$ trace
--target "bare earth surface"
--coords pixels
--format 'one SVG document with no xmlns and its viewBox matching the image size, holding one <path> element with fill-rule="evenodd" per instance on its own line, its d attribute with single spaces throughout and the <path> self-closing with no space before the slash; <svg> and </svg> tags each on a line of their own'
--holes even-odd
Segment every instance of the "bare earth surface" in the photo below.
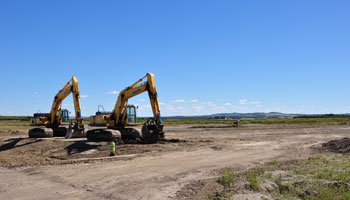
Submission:
<svg viewBox="0 0 350 200">
<path fill-rule="evenodd" d="M 192 189 L 201 190 L 202 185 L 197 185 L 198 181 L 210 179 L 219 175 L 220 169 L 227 167 L 243 170 L 274 159 L 291 160 L 305 158 L 314 153 L 313 148 L 331 140 L 349 137 L 350 127 L 346 126 L 323 126 L 319 127 L 291 126 L 250 126 L 234 128 L 212 127 L 166 127 L 166 140 L 156 144 L 125 144 L 117 146 L 119 156 L 113 157 L 108 157 L 109 149 L 108 142 L 88 142 L 83 139 L 74 139 L 66 140 L 62 138 L 46 139 L 28 139 L 25 130 L 0 130 L 0 199 L 187 199 L 204 199 L 206 195 L 199 193 L 191 193 Z"/>
</svg>

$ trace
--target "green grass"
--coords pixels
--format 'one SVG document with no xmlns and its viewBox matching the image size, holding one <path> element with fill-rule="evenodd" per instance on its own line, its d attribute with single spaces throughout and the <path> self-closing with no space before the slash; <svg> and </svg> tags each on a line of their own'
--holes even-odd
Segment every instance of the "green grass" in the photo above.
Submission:
<svg viewBox="0 0 350 200">
<path fill-rule="evenodd" d="M 28 129 L 30 128 L 29 121 L 17 121 L 12 120 L 8 121 L 0 121 L 0 130 L 7 130 L 12 131 L 10 130 Z"/>
<path fill-rule="evenodd" d="M 215 193 L 214 195 L 212 194 L 208 194 L 207 197 L 208 200 L 224 200 L 228 199 L 227 200 L 231 199 L 232 195 L 233 196 L 231 193 L 230 197 L 227 198 L 223 196 L 219 193 Z"/>
<path fill-rule="evenodd" d="M 250 186 L 251 189 L 255 191 L 260 191 L 261 189 L 261 187 L 258 179 L 258 175 L 255 173 L 248 173 L 248 176 L 247 176 Z"/>
<path fill-rule="evenodd" d="M 274 159 L 270 161 L 270 164 L 273 165 L 277 165 L 278 163 L 279 162 L 275 159 Z"/>
<path fill-rule="evenodd" d="M 214 192 L 211 199 L 223 199 L 228 196 L 226 192 L 230 192 L 241 193 L 242 187 L 238 186 L 243 183 L 247 184 L 244 190 L 250 190 L 273 198 L 274 199 L 282 199 L 289 200 L 293 199 L 314 200 L 318 199 L 329 200 L 343 200 L 350 199 L 350 155 L 332 155 L 324 154 L 305 160 L 297 161 L 290 163 L 277 162 L 277 160 L 274 160 L 263 167 L 260 166 L 245 172 L 237 174 L 232 173 L 234 178 L 228 179 L 229 175 L 226 173 L 234 170 L 226 169 L 217 181 L 224 186 L 224 190 Z M 272 191 L 264 189 L 262 184 L 272 182 L 277 186 Z M 272 175 L 275 170 L 285 172 L 280 175 Z"/>
<path fill-rule="evenodd" d="M 19 121 L 29 121 L 31 117 L 29 116 L 0 116 L 0 121 L 16 120 Z"/>
<path fill-rule="evenodd" d="M 348 116 L 346 117 L 339 117 L 319 118 L 315 117 L 305 118 L 288 118 L 274 119 L 270 118 L 252 119 L 240 119 L 240 125 L 255 124 L 263 124 L 270 125 L 268 124 L 301 125 L 350 125 L 350 117 Z M 193 124 L 196 125 L 219 124 L 233 125 L 233 124 L 236 119 L 166 119 L 162 121 L 166 125 L 189 125 Z"/>
<path fill-rule="evenodd" d="M 295 124 L 310 125 L 346 125 L 350 124 L 350 117 L 340 117 L 320 118 L 313 118 L 309 117 L 311 118 L 292 118 L 272 119 L 247 119 L 241 120 L 241 124 L 287 124 L 291 125 Z"/>
<path fill-rule="evenodd" d="M 226 186 L 232 186 L 234 183 L 236 178 L 235 175 L 235 171 L 232 169 L 226 169 L 222 172 L 222 176 L 219 178 L 218 182 L 223 185 Z"/>
<path fill-rule="evenodd" d="M 349 166 L 350 164 L 349 155 L 338 156 L 318 155 L 311 159 L 298 162 L 292 171 L 297 178 L 286 183 L 282 183 L 281 178 L 276 178 L 275 182 L 278 188 L 277 198 L 284 199 L 304 199 L 311 200 L 322 199 L 326 200 L 341 199 L 350 199 L 350 168 L 344 168 L 344 166 Z"/>
</svg>

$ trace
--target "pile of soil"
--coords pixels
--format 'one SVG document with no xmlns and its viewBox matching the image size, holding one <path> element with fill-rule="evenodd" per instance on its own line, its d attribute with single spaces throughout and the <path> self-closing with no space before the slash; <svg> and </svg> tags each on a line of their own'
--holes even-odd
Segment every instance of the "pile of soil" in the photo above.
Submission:
<svg viewBox="0 0 350 200">
<path fill-rule="evenodd" d="M 337 153 L 350 153 L 350 138 L 346 137 L 347 138 L 344 138 L 336 140 L 332 140 L 326 143 L 323 143 L 322 145 L 322 149 Z"/>
<path fill-rule="evenodd" d="M 107 142 L 94 142 L 83 139 L 75 141 L 64 140 L 63 138 L 46 138 L 42 139 L 38 138 L 25 138 L 18 137 L 18 138 L 0 139 L 0 167 L 7 167 L 29 166 L 46 165 L 58 165 L 68 163 L 73 160 L 80 159 L 91 159 L 109 156 L 110 150 L 110 144 Z M 117 144 L 116 147 L 117 155 L 126 155 L 150 153 L 165 151 L 175 151 L 193 145 L 192 143 L 177 139 L 163 139 L 157 143 L 151 144 Z"/>
</svg>

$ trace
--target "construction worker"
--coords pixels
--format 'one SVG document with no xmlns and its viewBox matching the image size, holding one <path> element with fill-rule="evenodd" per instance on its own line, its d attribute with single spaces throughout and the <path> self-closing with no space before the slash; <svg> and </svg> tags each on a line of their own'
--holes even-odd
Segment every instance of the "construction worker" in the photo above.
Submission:
<svg viewBox="0 0 350 200">
<path fill-rule="evenodd" d="M 115 156 L 115 143 L 113 139 L 112 138 L 110 145 L 110 156 Z"/>
</svg>

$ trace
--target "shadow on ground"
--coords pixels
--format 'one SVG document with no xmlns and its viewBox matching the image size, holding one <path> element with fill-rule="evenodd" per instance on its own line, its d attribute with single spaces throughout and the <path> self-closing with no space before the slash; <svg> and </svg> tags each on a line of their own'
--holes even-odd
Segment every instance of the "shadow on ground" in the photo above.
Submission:
<svg viewBox="0 0 350 200">
<path fill-rule="evenodd" d="M 83 152 L 88 150 L 95 149 L 96 149 L 102 145 L 92 144 L 94 145 L 86 143 L 86 141 L 77 141 L 70 145 L 64 148 L 67 150 L 67 154 L 69 155 Z"/>
<path fill-rule="evenodd" d="M 43 141 L 41 139 L 39 140 L 32 141 L 19 145 L 17 145 L 17 143 L 24 139 L 27 139 L 25 138 L 11 138 L 13 139 L 9 139 L 4 142 L 9 142 L 0 146 L 0 152 L 3 151 L 9 150 L 15 148 L 24 146 L 35 143 Z"/>
</svg>

